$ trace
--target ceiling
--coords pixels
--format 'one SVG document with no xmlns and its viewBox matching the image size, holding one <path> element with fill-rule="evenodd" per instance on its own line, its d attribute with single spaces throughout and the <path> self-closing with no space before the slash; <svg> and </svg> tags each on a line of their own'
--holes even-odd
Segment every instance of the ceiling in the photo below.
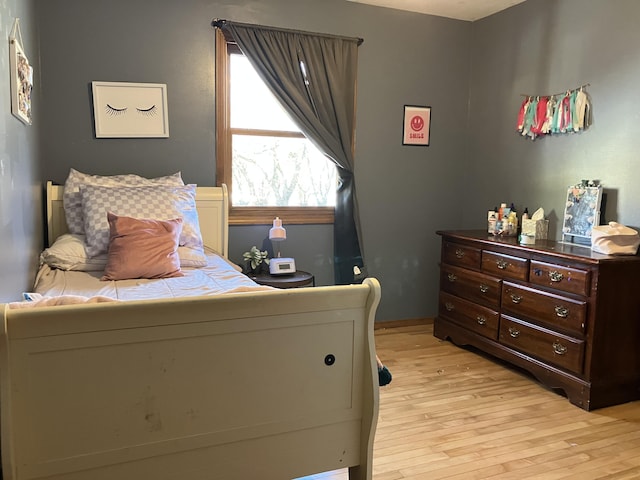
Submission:
<svg viewBox="0 0 640 480">
<path fill-rule="evenodd" d="M 515 5 L 521 3 L 526 0 L 346 0 L 353 2 L 408 11 L 468 21 L 474 21 L 488 16 Z"/>
</svg>

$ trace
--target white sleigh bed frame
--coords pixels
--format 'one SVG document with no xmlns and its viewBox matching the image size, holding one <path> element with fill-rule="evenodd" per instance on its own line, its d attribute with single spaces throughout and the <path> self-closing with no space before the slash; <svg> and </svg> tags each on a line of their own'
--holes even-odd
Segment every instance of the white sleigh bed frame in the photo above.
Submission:
<svg viewBox="0 0 640 480">
<path fill-rule="evenodd" d="M 380 298 L 380 284 L 372 278 L 359 285 L 320 287 L 169 299 L 15 309 L 0 305 L 3 315 L 0 347 L 2 464 L 4 480 L 42 479 L 57 480 L 162 480 L 166 479 L 281 480 L 348 467 L 350 480 L 372 478 L 372 451 L 378 412 L 378 382 L 373 331 L 374 315 Z M 227 196 L 225 187 L 198 188 L 198 210 L 205 243 L 226 256 L 228 235 Z M 67 230 L 62 207 L 62 188 L 47 184 L 49 242 Z"/>
</svg>

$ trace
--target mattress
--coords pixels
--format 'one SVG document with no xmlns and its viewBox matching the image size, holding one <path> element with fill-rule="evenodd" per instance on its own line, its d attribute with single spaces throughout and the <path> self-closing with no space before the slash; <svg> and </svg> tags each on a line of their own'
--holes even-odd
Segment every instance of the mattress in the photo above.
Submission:
<svg viewBox="0 0 640 480">
<path fill-rule="evenodd" d="M 89 272 L 60 270 L 44 264 L 39 268 L 34 287 L 34 292 L 46 296 L 52 297 L 71 295 L 88 297 L 102 296 L 120 300 L 141 300 L 163 298 L 173 298 L 189 296 L 213 295 L 259 291 L 264 290 L 273 290 L 273 288 L 259 285 L 237 270 L 236 266 L 217 254 L 207 252 L 207 266 L 196 268 L 181 268 L 185 276 L 160 279 L 140 279 L 109 281 L 101 281 L 103 271 L 93 271 Z"/>
</svg>

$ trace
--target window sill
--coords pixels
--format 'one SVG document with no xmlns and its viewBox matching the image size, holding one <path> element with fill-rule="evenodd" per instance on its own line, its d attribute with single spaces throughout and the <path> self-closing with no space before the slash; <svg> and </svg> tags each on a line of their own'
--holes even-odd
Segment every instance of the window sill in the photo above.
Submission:
<svg viewBox="0 0 640 480">
<path fill-rule="evenodd" d="M 259 225 L 263 224 L 267 225 L 272 224 L 274 218 L 278 215 L 287 225 L 296 224 L 334 224 L 334 207 L 231 207 L 229 214 L 229 225 Z"/>
</svg>

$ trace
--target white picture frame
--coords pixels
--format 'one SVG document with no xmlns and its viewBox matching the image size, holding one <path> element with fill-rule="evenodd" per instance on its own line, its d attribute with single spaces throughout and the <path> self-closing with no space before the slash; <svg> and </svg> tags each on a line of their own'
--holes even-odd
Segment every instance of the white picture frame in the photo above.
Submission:
<svg viewBox="0 0 640 480">
<path fill-rule="evenodd" d="M 167 90 L 167 84 L 92 81 L 93 105 L 96 138 L 156 138 L 169 137 Z"/>
<path fill-rule="evenodd" d="M 27 125 L 32 125 L 32 113 L 31 96 L 33 88 L 33 70 L 19 40 L 15 37 L 10 39 L 10 67 L 11 77 L 10 81 L 11 97 L 11 110 L 13 115 Z"/>
<path fill-rule="evenodd" d="M 592 227 L 600 225 L 600 210 L 603 190 L 602 186 L 589 185 L 585 180 L 583 183 L 568 187 L 566 191 L 564 216 L 563 225 L 563 241 L 566 237 L 570 237 L 569 242 L 575 237 L 579 239 L 590 239 L 592 235 Z"/>
</svg>

